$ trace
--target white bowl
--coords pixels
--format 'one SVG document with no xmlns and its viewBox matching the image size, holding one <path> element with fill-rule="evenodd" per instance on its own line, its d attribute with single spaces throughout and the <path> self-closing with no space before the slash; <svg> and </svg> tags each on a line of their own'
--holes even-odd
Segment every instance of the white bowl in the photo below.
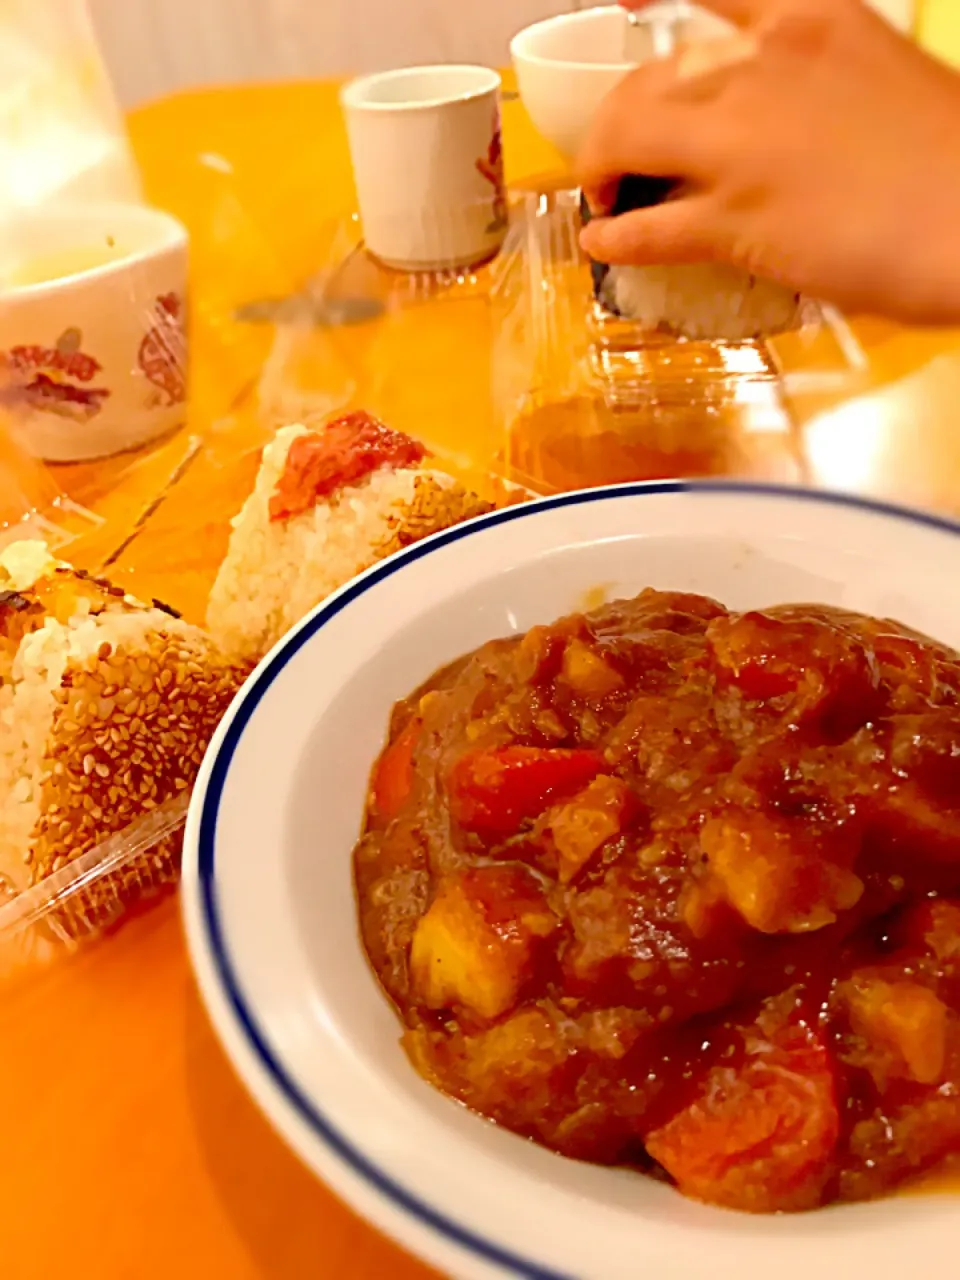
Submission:
<svg viewBox="0 0 960 1280">
<path fill-rule="evenodd" d="M 560 1158 L 473 1115 L 420 1081 L 399 1047 L 400 1026 L 365 959 L 358 934 L 349 855 L 359 829 L 370 767 L 383 741 L 390 707 L 443 664 L 492 637 L 528 628 L 578 606 L 601 583 L 610 595 L 634 593 L 646 585 L 712 594 L 737 609 L 789 601 L 822 602 L 894 617 L 960 647 L 960 525 L 850 498 L 744 484 L 665 482 L 566 495 L 493 514 L 414 546 L 368 572 L 320 607 L 263 661 L 218 731 L 193 796 L 184 855 L 184 910 L 189 946 L 203 996 L 235 1069 L 274 1126 L 303 1160 L 361 1213 L 427 1261 L 462 1280 L 499 1276 L 604 1280 L 736 1280 L 773 1275 L 779 1280 L 845 1280 L 861 1271 L 873 1280 L 953 1278 L 960 1244 L 958 1199 L 934 1193 L 789 1217 L 752 1218 L 701 1206 L 636 1173 L 587 1166 Z"/>
<path fill-rule="evenodd" d="M 653 25 L 676 6 L 672 2 L 654 4 L 643 12 L 640 32 L 631 43 L 631 58 L 627 57 L 627 16 L 619 5 L 598 7 L 557 16 L 527 27 L 512 40 L 511 50 L 520 96 L 536 128 L 570 161 L 577 156 L 598 107 L 611 90 L 636 66 L 655 57 Z M 730 32 L 731 26 L 709 12 L 686 6 L 684 33 L 692 39 L 712 39 Z"/>
</svg>

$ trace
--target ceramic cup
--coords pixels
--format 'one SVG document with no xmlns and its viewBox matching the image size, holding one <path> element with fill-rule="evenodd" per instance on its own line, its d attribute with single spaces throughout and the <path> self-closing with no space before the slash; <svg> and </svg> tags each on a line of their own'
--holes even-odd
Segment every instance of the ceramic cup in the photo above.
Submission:
<svg viewBox="0 0 960 1280">
<path fill-rule="evenodd" d="M 631 31 L 622 7 L 607 5 L 560 14 L 523 29 L 511 42 L 511 52 L 521 99 L 538 131 L 555 146 L 563 160 L 572 164 L 583 144 L 599 106 L 616 85 L 638 65 L 657 56 L 657 23 L 677 15 L 676 0 L 645 7 L 640 25 Z M 733 30 L 727 22 L 710 12 L 684 3 L 680 8 L 685 38 L 706 42 L 729 36 Z"/>
<path fill-rule="evenodd" d="M 38 209 L 0 228 L 0 390 L 18 441 L 31 455 L 53 462 L 76 461 L 106 456 L 142 445 L 181 424 L 185 415 L 187 358 L 185 318 L 189 237 L 181 224 L 164 213 L 133 204 L 85 204 Z"/>
<path fill-rule="evenodd" d="M 473 266 L 496 254 L 507 229 L 507 208 L 503 174 L 499 107 L 500 75 L 483 67 L 450 65 L 417 67 L 364 77 L 349 84 L 341 93 L 366 246 L 380 262 L 400 270 L 421 271 Z"/>
</svg>

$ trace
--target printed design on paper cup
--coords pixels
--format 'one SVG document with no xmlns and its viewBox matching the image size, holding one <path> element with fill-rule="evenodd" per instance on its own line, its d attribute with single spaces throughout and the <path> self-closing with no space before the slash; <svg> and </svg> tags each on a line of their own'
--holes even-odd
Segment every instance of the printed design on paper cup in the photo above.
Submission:
<svg viewBox="0 0 960 1280">
<path fill-rule="evenodd" d="M 175 293 L 171 292 L 156 298 L 154 309 L 154 324 L 142 339 L 138 354 L 138 366 L 155 389 L 151 396 L 150 407 L 170 407 L 184 402 L 186 398 L 186 338 L 183 300 Z"/>
<path fill-rule="evenodd" d="M 494 220 L 487 229 L 489 234 L 499 233 L 508 226 L 508 211 L 504 175 L 501 119 L 498 110 L 494 118 L 493 133 L 486 157 L 476 160 L 476 169 L 495 189 L 493 205 Z"/>
<path fill-rule="evenodd" d="M 0 352 L 0 366 L 8 372 L 10 384 L 5 398 L 15 407 L 24 405 L 32 410 L 51 413 L 80 422 L 88 421 L 99 413 L 111 392 L 108 388 L 87 386 L 103 368 L 94 357 L 82 351 L 82 333 L 78 327 L 70 327 L 63 332 L 52 347 L 36 344 L 15 346 L 6 352 Z"/>
</svg>

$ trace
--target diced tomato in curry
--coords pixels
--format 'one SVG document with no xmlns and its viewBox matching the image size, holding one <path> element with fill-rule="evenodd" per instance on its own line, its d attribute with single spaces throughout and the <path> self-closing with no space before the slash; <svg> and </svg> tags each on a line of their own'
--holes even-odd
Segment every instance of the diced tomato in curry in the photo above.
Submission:
<svg viewBox="0 0 960 1280">
<path fill-rule="evenodd" d="M 718 1056 L 709 1053 L 694 1098 L 646 1135 L 646 1150 L 675 1180 L 680 1190 L 694 1197 L 728 1207 L 760 1212 L 808 1209 L 819 1205 L 840 1131 L 835 1066 L 824 1034 L 810 1017 L 805 1018 L 796 993 L 790 990 L 764 1003 L 755 1018 L 725 1029 L 725 1051 Z"/>
<path fill-rule="evenodd" d="M 449 800 L 451 815 L 466 829 L 490 837 L 505 838 L 516 833 L 525 821 L 539 816 L 553 799 L 559 799 L 594 779 L 604 769 L 603 759 L 597 751 L 519 746 L 508 746 L 467 753 L 456 762 L 449 777 Z"/>
<path fill-rule="evenodd" d="M 736 616 L 703 597 L 651 591 L 510 639 L 495 641 L 443 671 L 396 711 L 391 740 L 374 773 L 366 830 L 354 860 L 362 929 L 370 960 L 407 1026 L 403 1041 L 416 1068 L 435 1085 L 506 1127 L 579 1159 L 656 1171 L 690 1196 L 729 1208 L 758 1212 L 807 1210 L 833 1201 L 869 1199 L 960 1159 L 960 656 L 895 623 L 823 607 L 789 606 Z"/>
<path fill-rule="evenodd" d="M 269 503 L 269 516 L 272 521 L 287 519 L 307 511 L 339 489 L 358 483 L 383 465 L 390 465 L 399 468 L 415 466 L 427 456 L 424 446 L 411 438 L 386 426 L 367 412 L 358 411 L 335 418 L 319 429 L 297 437 L 289 448 L 284 469 Z"/>
</svg>

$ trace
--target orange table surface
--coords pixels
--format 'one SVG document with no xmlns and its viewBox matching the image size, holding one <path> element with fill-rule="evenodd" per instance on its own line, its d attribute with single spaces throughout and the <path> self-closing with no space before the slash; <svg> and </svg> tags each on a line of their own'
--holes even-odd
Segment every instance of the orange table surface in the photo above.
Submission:
<svg viewBox="0 0 960 1280">
<path fill-rule="evenodd" d="M 2 1274 L 12 1280 L 47 1277 L 250 1280 L 254 1277 L 420 1280 L 429 1273 L 361 1222 L 288 1154 L 244 1095 L 212 1035 L 191 980 L 175 902 L 166 901 L 100 943 L 10 988 L 0 1008 L 0 1097 L 3 1101 Z M 262 335 L 225 326 L 223 318 L 238 301 L 281 293 L 300 285 L 315 259 L 321 226 L 348 214 L 353 198 L 344 136 L 332 85 L 305 84 L 207 91 L 179 96 L 134 113 L 130 126 L 151 199 L 179 214 L 191 227 L 196 315 L 192 425 L 211 449 L 117 563 L 116 570 L 198 616 L 222 543 L 222 534 L 205 536 L 205 467 L 215 466 L 219 438 L 211 424 L 227 416 L 249 444 L 250 461 L 237 472 L 235 502 L 255 460 L 263 423 L 244 409 L 249 372 L 262 357 Z M 801 468 L 808 479 L 960 512 L 960 334 L 907 332 L 879 322 L 863 322 L 856 330 L 870 361 L 839 391 L 792 403 Z M 174 470 L 186 447 L 182 434 L 133 466 L 79 467 L 60 476 L 62 486 L 108 520 L 80 551 L 93 564 L 155 497 L 159 476 Z M 518 103 L 505 107 L 505 140 L 510 179 L 521 184 L 555 168 L 555 157 L 536 136 Z M 481 424 L 460 423 L 462 449 L 486 462 L 491 450 Z M 366 376 L 383 353 L 374 349 L 355 366 Z"/>
</svg>

